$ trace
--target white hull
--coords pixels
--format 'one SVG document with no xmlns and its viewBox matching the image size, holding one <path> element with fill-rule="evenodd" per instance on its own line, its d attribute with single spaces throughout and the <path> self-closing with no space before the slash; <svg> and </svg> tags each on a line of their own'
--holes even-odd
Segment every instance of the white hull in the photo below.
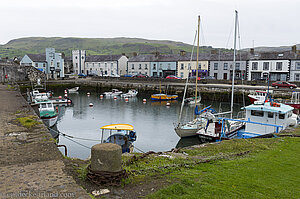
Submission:
<svg viewBox="0 0 300 199">
<path fill-rule="evenodd" d="M 175 131 L 177 135 L 181 138 L 193 136 L 196 136 L 199 129 L 195 128 L 188 129 L 178 128 L 179 127 L 175 128 Z"/>
<path fill-rule="evenodd" d="M 46 126 L 51 127 L 55 125 L 58 119 L 58 115 L 49 119 L 42 119 L 42 120 L 45 124 Z"/>
</svg>

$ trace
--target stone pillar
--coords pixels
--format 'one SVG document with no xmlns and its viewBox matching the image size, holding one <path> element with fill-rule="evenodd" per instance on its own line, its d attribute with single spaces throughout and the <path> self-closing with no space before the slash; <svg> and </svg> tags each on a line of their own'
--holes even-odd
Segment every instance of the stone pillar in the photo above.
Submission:
<svg viewBox="0 0 300 199">
<path fill-rule="evenodd" d="M 121 160 L 122 150 L 120 145 L 109 143 L 104 143 L 102 144 L 97 144 L 92 147 L 91 152 L 91 170 L 97 172 L 105 171 L 112 172 L 118 172 L 122 170 L 122 158 Z"/>
</svg>

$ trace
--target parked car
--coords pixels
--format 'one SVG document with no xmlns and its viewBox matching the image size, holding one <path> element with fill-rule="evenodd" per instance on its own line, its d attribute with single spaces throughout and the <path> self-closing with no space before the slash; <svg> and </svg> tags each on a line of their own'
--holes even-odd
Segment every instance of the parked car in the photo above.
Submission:
<svg viewBox="0 0 300 199">
<path fill-rule="evenodd" d="M 182 78 L 172 75 L 170 75 L 165 78 L 167 79 L 180 79 Z"/>
<path fill-rule="evenodd" d="M 279 87 L 286 88 L 291 88 L 289 89 L 297 88 L 297 85 L 289 83 L 290 82 L 282 81 L 278 81 L 274 83 L 272 83 L 272 87 L 279 88 Z"/>
<path fill-rule="evenodd" d="M 134 77 L 141 78 L 145 78 L 149 76 L 147 75 L 142 74 L 138 74 L 133 76 Z"/>
<path fill-rule="evenodd" d="M 212 80 L 217 79 L 213 76 L 205 76 L 201 78 L 204 79 L 210 79 Z"/>
<path fill-rule="evenodd" d="M 127 75 L 123 75 L 123 77 L 133 77 L 133 75 L 129 74 L 125 74 Z"/>
<path fill-rule="evenodd" d="M 188 78 L 190 79 L 193 80 L 191 79 L 196 79 L 196 76 L 192 76 Z M 197 80 L 201 80 L 200 76 L 199 78 L 198 76 Z"/>
<path fill-rule="evenodd" d="M 99 76 L 97 74 L 93 73 L 89 73 L 88 76 L 90 77 L 94 77 Z"/>
<path fill-rule="evenodd" d="M 82 73 L 78 74 L 79 79 L 80 78 L 84 78 L 88 76 L 87 75 L 83 73 Z"/>
</svg>

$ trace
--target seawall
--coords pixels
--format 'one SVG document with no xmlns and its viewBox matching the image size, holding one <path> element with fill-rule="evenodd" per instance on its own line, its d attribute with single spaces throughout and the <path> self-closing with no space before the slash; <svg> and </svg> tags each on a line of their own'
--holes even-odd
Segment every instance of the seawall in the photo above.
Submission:
<svg viewBox="0 0 300 199">
<path fill-rule="evenodd" d="M 37 116 L 31 107 L 27 103 L 18 91 L 5 85 L 0 84 L 0 137 L 1 141 L 0 150 L 0 198 L 86 198 L 90 198 L 84 190 L 76 184 L 72 177 L 66 174 L 64 170 L 65 166 L 63 161 L 63 157 L 57 148 L 54 140 L 45 126 Z M 36 123 L 31 127 L 23 124 Z M 21 119 L 24 122 L 20 123 Z"/>
</svg>

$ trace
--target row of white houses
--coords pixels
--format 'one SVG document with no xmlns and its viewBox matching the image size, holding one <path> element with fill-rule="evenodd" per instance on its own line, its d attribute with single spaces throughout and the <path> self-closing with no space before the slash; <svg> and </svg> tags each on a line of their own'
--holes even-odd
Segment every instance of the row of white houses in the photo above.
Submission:
<svg viewBox="0 0 300 199">
<path fill-rule="evenodd" d="M 51 48 L 46 48 L 46 55 L 25 55 L 19 64 L 24 65 L 31 65 L 51 76 L 60 77 L 64 77 L 64 72 L 78 74 L 83 73 L 87 75 L 92 74 L 100 76 L 118 76 L 142 74 L 152 77 L 165 77 L 169 75 L 175 75 L 182 78 L 186 78 L 189 76 L 195 76 L 197 71 L 200 77 L 212 76 L 216 79 L 223 80 L 228 80 L 232 79 L 233 69 L 233 52 L 223 53 L 218 53 L 214 51 L 207 53 L 200 53 L 199 56 L 198 68 L 196 62 L 196 55 L 192 56 L 182 51 L 178 54 L 172 54 L 162 55 L 158 53 L 145 55 L 137 55 L 129 58 L 124 55 L 97 55 L 87 56 L 85 50 L 76 50 L 72 51 L 72 57 L 62 57 L 62 53 L 55 53 L 55 49 Z M 253 49 L 249 52 L 238 53 L 236 57 L 235 75 L 235 79 L 255 80 L 260 79 L 265 79 L 269 76 L 271 81 L 300 81 L 300 54 L 294 47 L 292 51 L 280 52 L 272 52 L 256 53 Z"/>
</svg>

